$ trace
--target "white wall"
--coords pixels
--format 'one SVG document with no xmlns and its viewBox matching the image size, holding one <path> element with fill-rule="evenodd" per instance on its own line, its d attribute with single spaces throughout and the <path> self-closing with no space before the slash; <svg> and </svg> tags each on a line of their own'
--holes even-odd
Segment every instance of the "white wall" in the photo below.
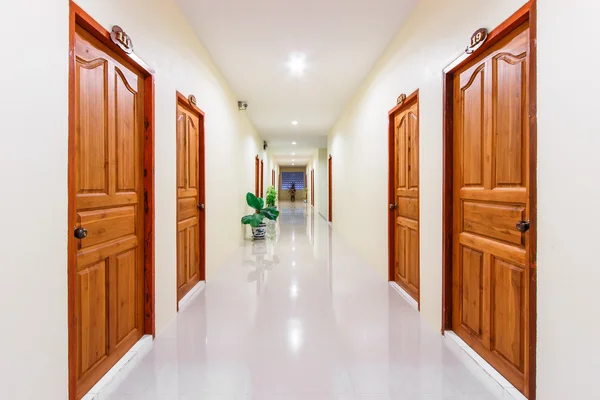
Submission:
<svg viewBox="0 0 600 400">
<path fill-rule="evenodd" d="M 26 2 L 14 2 L 0 14 L 0 29 L 7 41 L 2 46 L 3 59 L 8 60 L 0 68 L 0 129 L 3 141 L 0 152 L 0 172 L 4 189 L 0 211 L 0 273 L 0 313 L 3 327 L 0 334 L 0 370 L 2 374 L 2 397 L 16 400 L 38 398 L 40 394 L 49 399 L 67 399 L 67 162 L 68 108 L 68 6 L 67 0 L 30 0 Z M 155 70 L 156 92 L 156 327 L 158 334 L 176 314 L 176 206 L 175 91 L 196 95 L 199 107 L 206 113 L 206 156 L 207 276 L 209 281 L 224 260 L 237 248 L 244 231 L 239 219 L 246 212 L 245 193 L 254 190 L 254 158 L 262 149 L 262 142 L 245 114 L 237 110 L 237 101 L 173 0 L 79 0 L 78 4 L 108 30 L 117 23 L 132 37 L 136 53 Z"/>
<path fill-rule="evenodd" d="M 597 295 L 600 287 L 600 264 L 598 260 L 598 250 L 600 214 L 600 159 L 597 154 L 600 147 L 600 77 L 600 58 L 597 45 L 581 39 L 595 35 L 600 17 L 600 5 L 597 0 L 576 0 L 567 2 L 556 0 L 538 1 L 538 264 L 538 400 L 589 399 L 597 396 L 600 371 L 600 353 L 597 342 L 600 325 L 600 309 Z"/>
<path fill-rule="evenodd" d="M 2 63 L 0 67 L 0 178 L 1 185 L 0 216 L 0 376 L 2 399 L 22 400 L 43 397 L 51 399 L 66 399 L 67 385 L 67 186 L 68 92 L 68 2 L 63 0 L 41 0 L 33 2 L 4 3 L 0 15 L 0 32 L 5 39 L 2 48 Z"/>
<path fill-rule="evenodd" d="M 600 329 L 600 313 L 596 296 L 600 279 L 597 257 L 600 192 L 598 177 L 600 161 L 596 153 L 600 147 L 600 104 L 598 100 L 600 59 L 595 45 L 583 38 L 595 37 L 595 31 L 600 15 L 600 8 L 596 0 L 545 0 L 538 3 L 538 320 L 537 384 L 538 399 L 549 400 L 591 398 L 597 391 L 597 377 L 600 372 L 600 352 L 596 351 L 597 333 Z M 422 0 L 346 110 L 330 135 L 328 145 L 333 157 L 333 187 L 334 229 L 358 250 L 386 280 L 387 276 L 387 145 L 387 111 L 392 108 L 398 95 L 420 89 L 421 253 L 421 313 L 436 330 L 441 322 L 442 152 L 442 69 L 463 51 L 471 34 L 479 27 L 494 28 L 524 4 L 524 0 L 458 0 L 451 2 Z M 361 222 L 362 236 L 353 235 L 351 213 L 369 207 L 372 217 Z"/>
<path fill-rule="evenodd" d="M 315 181 L 314 186 L 315 197 L 314 212 L 323 215 L 326 219 L 327 217 L 328 198 L 327 187 L 327 149 L 315 149 L 311 160 L 307 166 L 307 179 L 309 191 L 308 196 L 309 200 L 311 197 L 311 184 L 310 186 L 311 170 L 314 170 L 314 177 Z"/>
<path fill-rule="evenodd" d="M 328 192 L 327 183 L 328 175 L 327 166 L 328 152 L 325 148 L 323 149 L 318 149 L 318 153 L 317 170 L 315 180 L 315 189 L 318 196 L 315 206 L 318 211 L 323 217 L 327 219 L 328 199 Z"/>
<path fill-rule="evenodd" d="M 442 69 L 463 52 L 472 33 L 480 27 L 494 28 L 524 4 L 525 0 L 458 0 L 451 2 L 441 2 L 434 0 L 421 0 L 404 26 L 400 31 L 344 113 L 329 136 L 329 148 L 333 158 L 333 224 L 335 231 L 344 237 L 386 280 L 388 264 L 387 238 L 388 200 L 388 123 L 387 112 L 396 105 L 396 99 L 401 93 L 410 94 L 418 88 L 420 97 L 420 168 L 421 176 L 420 199 L 421 221 L 420 229 L 421 247 L 421 313 L 436 329 L 440 327 L 441 316 L 442 192 Z M 368 209 L 371 217 L 361 221 L 362 235 L 353 235 L 355 221 L 351 216 L 358 209 Z"/>
</svg>

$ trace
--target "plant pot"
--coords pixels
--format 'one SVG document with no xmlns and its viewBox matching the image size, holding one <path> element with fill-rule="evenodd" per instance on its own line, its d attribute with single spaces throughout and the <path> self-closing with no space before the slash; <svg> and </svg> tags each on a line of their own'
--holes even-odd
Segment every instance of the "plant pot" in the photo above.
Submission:
<svg viewBox="0 0 600 400">
<path fill-rule="evenodd" d="M 258 227 L 252 227 L 253 239 L 256 240 L 264 240 L 266 235 L 266 223 L 262 222 Z"/>
</svg>

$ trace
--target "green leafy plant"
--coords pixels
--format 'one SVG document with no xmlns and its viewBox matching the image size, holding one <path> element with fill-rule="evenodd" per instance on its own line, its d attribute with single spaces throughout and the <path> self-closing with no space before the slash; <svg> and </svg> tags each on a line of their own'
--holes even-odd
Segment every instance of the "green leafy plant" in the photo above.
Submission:
<svg viewBox="0 0 600 400">
<path fill-rule="evenodd" d="M 259 226 L 263 222 L 264 218 L 275 221 L 279 215 L 279 211 L 273 207 L 264 207 L 264 201 L 262 198 L 258 198 L 252 193 L 248 192 L 246 196 L 246 200 L 248 205 L 257 211 L 256 213 L 249 215 L 244 216 L 241 220 L 242 224 L 247 224 L 255 228 Z"/>
<path fill-rule="evenodd" d="M 268 207 L 275 207 L 275 206 L 277 199 L 277 191 L 276 191 L 274 186 L 270 185 L 272 186 L 268 186 L 267 191 L 266 199 L 266 203 Z"/>
</svg>

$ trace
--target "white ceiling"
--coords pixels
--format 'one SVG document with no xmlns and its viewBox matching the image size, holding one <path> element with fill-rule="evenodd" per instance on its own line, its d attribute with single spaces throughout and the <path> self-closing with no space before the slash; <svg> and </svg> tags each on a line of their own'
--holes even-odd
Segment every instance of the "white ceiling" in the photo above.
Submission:
<svg viewBox="0 0 600 400">
<path fill-rule="evenodd" d="M 269 147 L 278 160 L 291 150 L 291 140 L 296 140 L 299 146 L 303 138 L 326 137 L 344 107 L 363 81 L 418 0 L 248 0 L 176 0 L 184 12 L 200 40 L 208 50 L 239 100 L 249 101 L 248 114 L 262 137 L 269 142 Z M 307 68 L 302 77 L 292 75 L 287 64 L 290 56 L 294 51 L 306 54 Z M 300 122 L 296 127 L 290 123 L 294 120 Z M 318 146 L 325 147 L 326 143 L 323 139 Z M 272 142 L 281 139 L 281 146 Z M 284 146 L 286 138 L 290 146 Z"/>
</svg>

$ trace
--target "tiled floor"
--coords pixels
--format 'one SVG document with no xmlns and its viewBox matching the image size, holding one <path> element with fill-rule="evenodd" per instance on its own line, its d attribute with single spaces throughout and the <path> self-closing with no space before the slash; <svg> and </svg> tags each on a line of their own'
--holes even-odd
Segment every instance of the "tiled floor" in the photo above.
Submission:
<svg viewBox="0 0 600 400">
<path fill-rule="evenodd" d="M 322 217 L 315 215 L 302 203 L 282 205 L 279 225 L 270 226 L 266 242 L 245 241 L 237 253 L 180 312 L 176 320 L 156 338 L 152 348 L 120 383 L 113 384 L 101 397 L 113 400 L 167 400 L 250 399 L 313 400 L 328 399 L 485 400 L 497 398 L 467 367 L 457 352 L 453 351 L 437 330 L 427 325 L 399 293 L 378 275 L 335 235 Z"/>
</svg>

